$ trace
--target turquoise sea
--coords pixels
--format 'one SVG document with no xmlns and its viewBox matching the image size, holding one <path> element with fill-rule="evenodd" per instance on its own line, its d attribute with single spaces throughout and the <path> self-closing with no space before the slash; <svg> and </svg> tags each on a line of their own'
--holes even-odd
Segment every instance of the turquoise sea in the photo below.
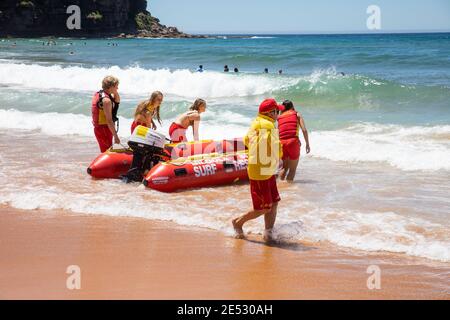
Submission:
<svg viewBox="0 0 450 320">
<path fill-rule="evenodd" d="M 366 251 L 387 251 L 446 262 L 450 261 L 450 56 L 450 33 L 431 34 L 317 35 L 259 35 L 223 36 L 207 39 L 57 39 L 49 46 L 48 39 L 0 39 L 0 175 L 4 182 L 0 187 L 0 203 L 23 209 L 62 209 L 89 214 L 131 215 L 152 219 L 172 220 L 180 224 L 230 231 L 229 220 L 250 206 L 247 186 L 236 186 L 207 190 L 197 190 L 166 196 L 117 182 L 93 182 L 83 172 L 97 152 L 90 122 L 90 100 L 105 75 L 112 74 L 120 78 L 121 106 L 121 136 L 127 137 L 134 107 L 154 90 L 161 90 L 166 95 L 162 110 L 163 125 L 160 131 L 166 134 L 171 121 L 197 98 L 207 99 L 208 107 L 201 129 L 201 138 L 242 137 L 255 115 L 259 102 L 268 97 L 292 100 L 303 115 L 311 135 L 311 155 L 303 157 L 297 183 L 292 186 L 281 186 L 283 201 L 280 211 L 279 237 L 285 241 L 326 241 L 343 247 Z M 98 203 L 98 190 L 111 193 L 112 203 Z M 223 65 L 240 69 L 239 73 L 223 73 Z M 204 73 L 194 72 L 200 64 L 206 69 Z M 256 221 L 251 228 L 257 232 L 261 225 Z M 31 147 L 38 151 L 23 157 Z M 187 198 L 191 209 L 183 207 Z M 263 74 L 264 67 L 269 69 L 269 74 Z M 27 179 L 35 176 L 33 184 Z"/>
</svg>

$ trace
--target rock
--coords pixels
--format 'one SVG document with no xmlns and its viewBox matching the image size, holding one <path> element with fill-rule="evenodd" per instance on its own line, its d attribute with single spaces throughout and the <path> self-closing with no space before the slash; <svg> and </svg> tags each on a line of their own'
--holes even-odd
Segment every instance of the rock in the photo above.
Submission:
<svg viewBox="0 0 450 320">
<path fill-rule="evenodd" d="M 168 27 L 161 24 L 159 19 L 151 15 L 147 10 L 147 0 L 141 0 L 24 0 L 0 0 L 0 37 L 14 36 L 19 37 L 33 37 L 52 36 L 61 37 L 97 37 L 112 36 L 121 38 L 169 36 L 175 38 L 188 36 L 174 27 Z M 81 10 L 81 30 L 69 30 L 66 23 L 71 14 L 67 14 L 67 8 L 72 5 L 78 5 Z"/>
</svg>

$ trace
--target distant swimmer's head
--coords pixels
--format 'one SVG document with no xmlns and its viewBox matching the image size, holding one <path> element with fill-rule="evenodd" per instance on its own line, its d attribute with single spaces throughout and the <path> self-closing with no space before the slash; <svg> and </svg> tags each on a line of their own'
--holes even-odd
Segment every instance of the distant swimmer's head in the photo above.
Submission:
<svg viewBox="0 0 450 320">
<path fill-rule="evenodd" d="M 239 72 L 239 69 L 238 68 L 234 68 L 234 72 L 237 73 Z"/>
<path fill-rule="evenodd" d="M 269 73 L 269 69 L 267 68 L 265 68 L 264 71 L 264 73 Z"/>
<path fill-rule="evenodd" d="M 289 100 L 285 100 L 282 104 L 284 110 L 282 110 L 283 112 L 291 110 L 294 110 L 294 106 L 293 102 Z"/>
<path fill-rule="evenodd" d="M 205 100 L 203 99 L 196 99 L 193 104 L 190 108 L 191 111 L 196 111 L 200 113 L 202 113 L 206 111 L 206 109 L 207 105 Z"/>
<path fill-rule="evenodd" d="M 113 91 L 118 90 L 119 84 L 119 79 L 113 76 L 107 76 L 103 79 L 102 84 L 102 88 L 104 91 L 109 93 Z"/>
</svg>

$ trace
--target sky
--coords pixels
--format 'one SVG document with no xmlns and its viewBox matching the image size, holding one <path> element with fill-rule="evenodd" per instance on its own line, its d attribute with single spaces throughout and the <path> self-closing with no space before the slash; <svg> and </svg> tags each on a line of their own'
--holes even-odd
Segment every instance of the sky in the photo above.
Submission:
<svg viewBox="0 0 450 320">
<path fill-rule="evenodd" d="M 450 0 L 277 0 L 167 0 L 149 0 L 148 10 L 164 24 L 177 27 L 187 33 L 222 33 L 226 34 L 241 33 L 269 34 L 274 33 L 349 33 L 372 32 L 367 29 L 366 22 L 369 16 L 366 11 L 369 5 L 378 5 L 381 10 L 381 32 L 450 31 Z"/>
</svg>

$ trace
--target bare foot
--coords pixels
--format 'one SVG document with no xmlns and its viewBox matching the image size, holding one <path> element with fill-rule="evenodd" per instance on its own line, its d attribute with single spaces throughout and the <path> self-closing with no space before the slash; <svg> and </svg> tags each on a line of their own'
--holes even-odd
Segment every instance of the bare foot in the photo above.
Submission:
<svg viewBox="0 0 450 320">
<path fill-rule="evenodd" d="M 271 230 L 265 230 L 263 235 L 263 239 L 266 244 L 271 244 L 275 242 L 274 236 L 273 235 L 273 231 Z"/>
<path fill-rule="evenodd" d="M 236 220 L 235 218 L 232 222 L 235 233 L 235 238 L 238 239 L 245 239 L 245 235 L 242 226 L 239 226 L 237 222 L 238 218 Z"/>
</svg>

